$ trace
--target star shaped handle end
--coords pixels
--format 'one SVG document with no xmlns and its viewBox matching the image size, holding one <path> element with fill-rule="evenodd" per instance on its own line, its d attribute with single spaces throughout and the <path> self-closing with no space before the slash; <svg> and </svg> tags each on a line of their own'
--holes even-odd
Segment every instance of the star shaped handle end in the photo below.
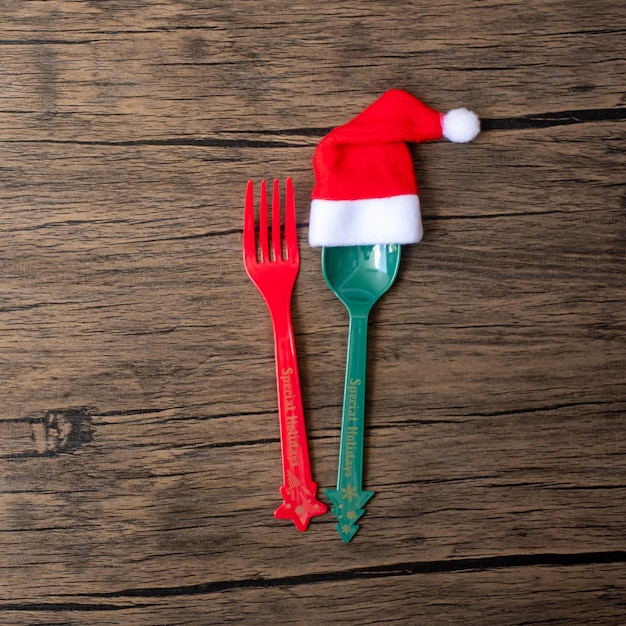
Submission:
<svg viewBox="0 0 626 626">
<path fill-rule="evenodd" d="M 283 503 L 275 510 L 274 515 L 277 519 L 284 519 L 293 521 L 296 527 L 300 532 L 304 532 L 308 527 L 310 521 L 313 517 L 325 514 L 328 511 L 326 505 L 318 500 L 315 495 L 317 487 L 313 481 L 307 488 L 302 484 L 295 488 L 290 488 L 284 485 L 279 489 L 283 498 Z"/>
</svg>

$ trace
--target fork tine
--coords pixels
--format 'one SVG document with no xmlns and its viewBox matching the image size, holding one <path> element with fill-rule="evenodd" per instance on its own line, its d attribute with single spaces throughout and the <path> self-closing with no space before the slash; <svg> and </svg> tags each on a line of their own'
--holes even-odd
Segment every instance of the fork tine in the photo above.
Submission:
<svg viewBox="0 0 626 626">
<path fill-rule="evenodd" d="M 244 252 L 244 262 L 247 264 L 256 263 L 257 259 L 255 235 L 254 191 L 252 179 L 247 184 L 245 199 L 244 210 L 243 248 Z"/>
<path fill-rule="evenodd" d="M 259 238 L 261 254 L 261 262 L 266 262 L 270 261 L 268 238 L 268 211 L 266 187 L 266 181 L 262 179 L 260 189 L 260 204 L 259 227 Z"/>
<path fill-rule="evenodd" d="M 274 179 L 272 201 L 272 245 L 273 257 L 276 262 L 282 260 L 281 222 L 281 215 L 280 192 L 278 179 Z"/>
<path fill-rule="evenodd" d="M 285 214 L 285 225 L 284 230 L 287 258 L 292 261 L 298 262 L 299 258 L 299 252 L 296 225 L 296 219 L 295 200 L 293 186 L 291 178 L 287 178 L 286 183 Z"/>
</svg>

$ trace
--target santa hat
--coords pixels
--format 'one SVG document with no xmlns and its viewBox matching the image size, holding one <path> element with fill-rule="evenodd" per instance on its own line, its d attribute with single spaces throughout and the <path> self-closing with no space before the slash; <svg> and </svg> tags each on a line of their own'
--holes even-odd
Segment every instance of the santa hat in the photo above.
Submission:
<svg viewBox="0 0 626 626">
<path fill-rule="evenodd" d="M 389 90 L 348 124 L 337 127 L 321 140 L 314 154 L 314 166 L 316 181 L 312 196 L 309 233 L 309 241 L 312 246 L 331 246 L 414 243 L 420 241 L 423 234 L 417 188 L 411 155 L 406 143 L 437 140 L 444 137 L 453 142 L 468 142 L 479 133 L 479 120 L 475 114 L 463 108 L 442 114 L 428 107 L 408 93 L 400 90 Z"/>
</svg>

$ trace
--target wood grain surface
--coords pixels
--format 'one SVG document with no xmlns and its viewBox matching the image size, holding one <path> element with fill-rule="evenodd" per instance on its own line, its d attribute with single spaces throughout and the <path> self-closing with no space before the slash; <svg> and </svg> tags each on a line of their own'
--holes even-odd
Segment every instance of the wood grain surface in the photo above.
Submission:
<svg viewBox="0 0 626 626">
<path fill-rule="evenodd" d="M 25 1 L 0 3 L 0 624 L 327 624 L 625 624 L 626 620 L 626 321 L 625 58 L 626 10 L 622 2 L 553 0 L 280 2 Z M 375 492 L 353 542 L 342 544 L 331 513 L 314 519 L 305 534 L 275 517 L 281 473 L 271 325 L 264 305 L 241 262 L 242 202 L 247 179 L 294 177 L 302 265 L 292 304 L 314 476 L 322 489 L 335 484 L 347 330 L 347 313 L 322 280 L 319 250 L 307 246 L 312 150 L 330 128 L 348 121 L 389 87 L 404 88 L 440 111 L 464 105 L 481 115 L 483 133 L 471 144 L 432 143 L 412 147 L 426 231 L 422 244 L 404 247 L 400 278 L 370 316 L 364 487 Z"/>
</svg>

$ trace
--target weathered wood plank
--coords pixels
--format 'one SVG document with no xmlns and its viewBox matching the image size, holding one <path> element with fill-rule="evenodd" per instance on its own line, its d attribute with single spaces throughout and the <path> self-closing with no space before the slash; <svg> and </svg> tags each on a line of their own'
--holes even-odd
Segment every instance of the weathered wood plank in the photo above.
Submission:
<svg viewBox="0 0 626 626">
<path fill-rule="evenodd" d="M 596 1 L 593 13 L 562 1 L 490 2 L 460 8 L 456 1 L 440 3 L 435 10 L 421 2 L 316 6 L 314 13 L 304 2 L 290 5 L 289 16 L 277 17 L 285 12 L 282 3 L 266 3 L 242 8 L 206 3 L 195 10 L 171 2 L 163 9 L 149 2 L 133 9 L 123 6 L 108 9 L 61 1 L 51 10 L 39 9 L 25 15 L 10 6 L 4 8 L 3 64 L 7 83 L 4 123 L 8 125 L 11 140 L 124 143 L 169 138 L 179 142 L 243 138 L 228 131 L 248 131 L 244 138 L 260 141 L 259 131 L 332 126 L 362 108 L 387 87 L 404 86 L 443 108 L 464 104 L 478 108 L 484 117 L 623 106 L 623 59 L 611 52 L 621 48 L 623 9 L 609 0 Z"/>
<path fill-rule="evenodd" d="M 345 572 L 345 577 L 313 578 L 290 577 L 285 579 L 234 581 L 230 584 L 169 587 L 90 596 L 78 593 L 52 598 L 53 602 L 37 604 L 14 602 L 2 613 L 7 625 L 62 619 L 65 624 L 83 624 L 87 620 L 105 625 L 131 622 L 140 626 L 161 621 L 165 605 L 172 613 L 171 623 L 182 625 L 208 623 L 268 623 L 277 619 L 289 624 L 324 624 L 330 615 L 339 623 L 378 624 L 382 622 L 443 624 L 476 623 L 492 625 L 567 621 L 574 624 L 599 623 L 619 626 L 624 615 L 615 611 L 615 606 L 624 604 L 624 568 L 619 564 L 583 565 L 543 565 L 520 567 L 513 558 L 495 570 L 482 571 L 473 567 L 479 563 L 460 563 L 457 571 L 440 572 L 427 562 L 412 568 L 409 564 L 388 570 L 354 569 Z"/>
<path fill-rule="evenodd" d="M 412 421 L 393 427 L 373 425 L 368 431 L 367 484 L 377 493 L 363 521 L 363 533 L 354 540 L 357 551 L 338 551 L 331 518 L 316 519 L 310 532 L 302 536 L 270 516 L 278 501 L 279 467 L 273 415 L 206 419 L 198 415 L 185 419 L 176 413 L 93 417 L 94 441 L 72 455 L 13 460 L 3 478 L 2 519 L 5 564 L 19 565 L 20 554 L 28 553 L 30 559 L 10 575 L 15 587 L 34 593 L 49 587 L 49 593 L 60 593 L 74 579 L 58 580 L 57 566 L 71 555 L 88 558 L 94 582 L 82 581 L 84 588 L 96 594 L 113 562 L 128 571 L 125 582 L 135 587 L 149 586 L 158 570 L 189 571 L 191 580 L 220 581 L 227 571 L 230 577 L 245 578 L 252 561 L 258 576 L 270 577 L 278 571 L 290 571 L 296 561 L 300 573 L 309 575 L 355 565 L 393 564 L 401 554 L 404 560 L 440 559 L 533 554 L 540 547 L 556 553 L 612 552 L 623 548 L 624 445 L 620 437 L 621 426 L 614 416 L 597 414 L 577 416 L 562 410 L 561 429 L 549 413 L 486 418 Z M 335 434 L 313 431 L 312 447 L 320 481 L 329 485 L 333 477 L 337 441 Z M 266 438 L 240 444 L 219 441 L 219 433 L 226 430 L 226 421 L 245 436 Z M 132 568 L 133 554 L 141 555 L 143 567 Z M 27 491 L 22 487 L 35 477 L 42 477 Z M 209 558 L 212 565 L 209 573 L 204 565 Z"/>
<path fill-rule="evenodd" d="M 241 340 L 248 357 L 256 351 L 271 359 L 271 346 L 250 320 L 263 313 L 262 302 L 240 267 L 241 187 L 228 162 L 214 164 L 215 178 L 208 183 L 195 149 L 180 150 L 178 164 L 160 180 L 141 183 L 141 171 L 131 172 L 140 156 L 135 152 L 92 167 L 82 148 L 75 160 L 86 165 L 73 184 L 89 198 L 51 213 L 67 190 L 46 186 L 49 194 L 32 207 L 31 196 L 44 182 L 35 173 L 27 196 L 6 212 L 5 274 L 8 284 L 2 314 L 11 335 L 5 335 L 6 383 L 15 385 L 15 405 L 6 417 L 19 417 L 26 411 L 94 403 L 103 410 L 117 398 L 98 379 L 89 385 L 85 371 L 98 378 L 108 363 L 126 385 L 138 376 L 141 393 L 150 403 L 150 385 L 163 390 L 159 369 L 137 369 L 129 379 L 133 366 L 128 350 L 137 361 L 169 357 L 169 368 L 182 368 L 194 389 L 202 388 L 208 372 L 197 365 L 209 358 L 230 377 L 229 356 Z M 529 189 L 521 207 L 519 198 L 507 197 L 496 156 L 479 150 L 472 172 L 453 171 L 464 159 L 446 145 L 421 148 L 440 169 L 420 167 L 426 227 L 425 242 L 406 249 L 400 280 L 374 313 L 373 342 L 392 319 L 397 339 L 381 344 L 400 361 L 392 380 L 412 357 L 397 351 L 418 349 L 426 367 L 405 373 L 406 381 L 418 380 L 430 372 L 458 377 L 444 343 L 461 342 L 475 372 L 468 386 L 493 385 L 493 376 L 516 376 L 507 400 L 517 391 L 525 403 L 529 393 L 510 366 L 542 378 L 561 362 L 565 351 L 574 353 L 569 367 L 602 371 L 604 384 L 621 384 L 624 356 L 620 330 L 625 318 L 616 302 L 622 300 L 624 217 L 619 194 L 610 185 L 610 174 L 623 166 L 623 154 L 589 155 L 583 164 L 584 144 L 572 145 L 570 159 L 556 163 L 539 151 L 552 142 L 548 138 L 536 152 L 538 168 L 526 168 L 522 179 Z M 344 341 L 345 313 L 320 280 L 318 253 L 306 247 L 307 187 L 301 183 L 298 193 L 303 262 L 296 303 L 296 323 L 304 345 L 318 337 L 322 346 Z M 76 374 L 48 379 L 58 390 L 43 406 L 24 383 L 27 369 L 35 377 L 41 367 L 72 367 L 81 372 L 78 390 Z M 509 141 L 510 168 L 522 165 L 522 143 L 546 131 L 524 131 L 522 139 Z M 141 198 L 137 190 L 170 193 L 176 184 L 198 190 L 197 198 L 178 192 L 162 201 Z M 327 385 L 326 362 L 310 360 L 312 386 L 323 376 L 317 397 Z M 477 207 L 476 194 L 466 193 L 478 173 L 486 204 Z M 48 177 L 68 184 L 57 161 L 63 150 L 57 150 Z M 172 396 L 181 396 L 186 376 L 167 377 Z M 541 360 L 526 346 L 543 336 Z M 198 342 L 198 331 L 220 329 L 217 336 Z M 9 358 L 27 346 L 33 351 L 30 360 Z M 578 179 L 570 180 L 572 159 L 579 162 Z M 591 378 L 586 381 L 599 398 L 604 392 Z M 551 185 L 548 197 L 541 183 L 545 180 L 565 180 Z M 553 402 L 559 402 L 564 389 L 555 385 Z M 601 206 L 596 203 L 598 187 L 606 190 Z M 344 366 L 339 344 L 334 365 Z M 266 162 L 280 158 L 271 150 L 266 150 Z M 572 136 L 572 127 L 550 133 Z M 485 404 L 488 390 L 473 395 Z M 302 149 L 299 162 L 305 163 L 310 151 Z M 569 187 L 574 202 L 563 202 Z M 116 182 L 118 199 L 110 189 L 110 181 Z M 89 364 L 103 361 L 97 374 Z M 159 150 L 150 148 L 151 158 L 157 159 Z M 492 363 L 480 358 L 487 349 Z M 311 174 L 293 175 L 304 182 Z M 595 176 L 598 180 L 591 186 L 584 181 Z M 326 315 L 317 313 L 322 302 Z M 413 346 L 412 335 L 421 330 Z"/>
</svg>

